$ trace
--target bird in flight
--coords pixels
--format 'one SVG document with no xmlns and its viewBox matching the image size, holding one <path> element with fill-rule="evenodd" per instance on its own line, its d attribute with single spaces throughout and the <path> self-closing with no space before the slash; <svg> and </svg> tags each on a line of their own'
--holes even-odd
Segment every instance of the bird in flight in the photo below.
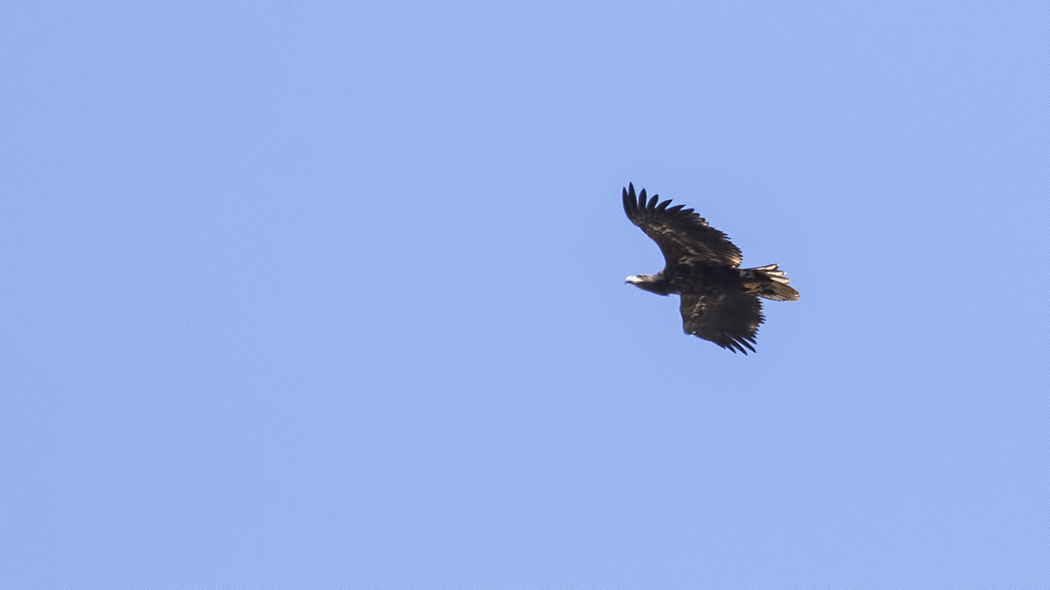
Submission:
<svg viewBox="0 0 1050 590">
<path fill-rule="evenodd" d="M 764 320 L 760 298 L 781 301 L 799 300 L 799 293 L 789 285 L 789 280 L 776 264 L 748 269 L 739 269 L 742 258 L 741 250 L 722 232 L 709 226 L 705 219 L 682 205 L 670 206 L 670 199 L 658 203 L 658 194 L 648 198 L 644 189 L 637 196 L 632 183 L 623 190 L 623 205 L 627 217 L 657 243 L 665 259 L 665 269 L 653 275 L 638 275 L 627 277 L 626 282 L 659 295 L 679 294 L 684 331 L 735 352 L 755 352 L 754 343 L 758 327 Z"/>
</svg>

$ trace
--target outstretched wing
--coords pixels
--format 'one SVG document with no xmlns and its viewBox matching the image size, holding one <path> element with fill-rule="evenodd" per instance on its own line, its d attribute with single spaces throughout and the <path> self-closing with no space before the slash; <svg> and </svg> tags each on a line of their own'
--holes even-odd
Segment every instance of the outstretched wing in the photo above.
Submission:
<svg viewBox="0 0 1050 590">
<path fill-rule="evenodd" d="M 753 345 L 758 327 L 764 320 L 761 309 L 761 303 L 757 296 L 741 291 L 721 291 L 701 294 L 682 294 L 680 310 L 683 318 L 683 327 L 685 332 L 713 342 L 721 347 L 747 354 L 748 350 L 755 352 Z"/>
<path fill-rule="evenodd" d="M 738 267 L 741 261 L 741 252 L 724 233 L 712 227 L 692 209 L 685 209 L 683 205 L 669 206 L 672 201 L 666 200 L 658 204 L 658 194 L 648 200 L 644 189 L 636 196 L 632 183 L 623 192 L 623 205 L 628 218 L 658 244 L 669 268 L 683 263 L 701 261 Z"/>
</svg>

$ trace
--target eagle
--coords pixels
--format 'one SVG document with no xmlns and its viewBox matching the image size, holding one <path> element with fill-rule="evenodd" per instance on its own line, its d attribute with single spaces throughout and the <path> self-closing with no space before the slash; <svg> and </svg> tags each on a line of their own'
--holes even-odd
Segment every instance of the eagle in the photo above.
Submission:
<svg viewBox="0 0 1050 590">
<path fill-rule="evenodd" d="M 789 280 L 776 264 L 746 269 L 739 269 L 742 258 L 742 251 L 730 241 L 726 234 L 710 226 L 705 219 L 683 205 L 670 206 L 671 200 L 659 201 L 658 194 L 648 198 L 644 189 L 637 196 L 632 183 L 623 190 L 623 204 L 626 216 L 658 245 L 665 259 L 665 269 L 653 275 L 638 275 L 627 277 L 626 282 L 644 290 L 661 295 L 679 294 L 684 331 L 735 352 L 755 352 L 754 343 L 758 327 L 764 320 L 760 298 L 781 301 L 799 300 L 799 293 L 789 285 Z"/>
</svg>

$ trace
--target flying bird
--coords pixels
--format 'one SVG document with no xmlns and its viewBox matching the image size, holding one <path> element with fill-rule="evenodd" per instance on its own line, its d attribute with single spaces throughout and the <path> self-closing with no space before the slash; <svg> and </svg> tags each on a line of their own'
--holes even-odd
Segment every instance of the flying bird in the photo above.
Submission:
<svg viewBox="0 0 1050 590">
<path fill-rule="evenodd" d="M 658 203 L 658 194 L 648 199 L 644 188 L 637 197 L 632 183 L 623 190 L 623 205 L 627 217 L 657 243 L 665 259 L 665 269 L 653 275 L 638 275 L 627 277 L 626 282 L 659 295 L 679 294 L 684 331 L 735 352 L 755 352 L 754 343 L 758 327 L 764 320 L 760 298 L 781 301 L 799 300 L 799 293 L 789 285 L 789 280 L 776 264 L 748 269 L 739 269 L 743 254 L 723 232 L 709 226 L 705 219 L 683 205 L 670 206 L 670 199 Z"/>
</svg>

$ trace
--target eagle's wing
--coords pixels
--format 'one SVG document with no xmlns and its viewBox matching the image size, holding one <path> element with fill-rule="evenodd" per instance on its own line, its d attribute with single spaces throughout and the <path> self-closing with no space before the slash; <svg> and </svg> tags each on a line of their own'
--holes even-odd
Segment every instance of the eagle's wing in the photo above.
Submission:
<svg viewBox="0 0 1050 590">
<path fill-rule="evenodd" d="M 747 354 L 747 350 L 754 352 L 755 335 L 758 327 L 764 320 L 761 309 L 761 303 L 757 296 L 741 291 L 720 291 L 701 294 L 682 294 L 680 309 L 683 319 L 683 327 L 685 332 L 713 342 L 722 347 Z"/>
<path fill-rule="evenodd" d="M 712 227 L 692 209 L 685 209 L 683 205 L 669 207 L 671 200 L 666 200 L 658 204 L 658 195 L 648 200 L 644 188 L 637 197 L 631 183 L 623 192 L 623 205 L 628 218 L 659 245 L 668 267 L 691 261 L 701 261 L 738 267 L 742 257 L 741 252 L 724 233 Z"/>
</svg>

